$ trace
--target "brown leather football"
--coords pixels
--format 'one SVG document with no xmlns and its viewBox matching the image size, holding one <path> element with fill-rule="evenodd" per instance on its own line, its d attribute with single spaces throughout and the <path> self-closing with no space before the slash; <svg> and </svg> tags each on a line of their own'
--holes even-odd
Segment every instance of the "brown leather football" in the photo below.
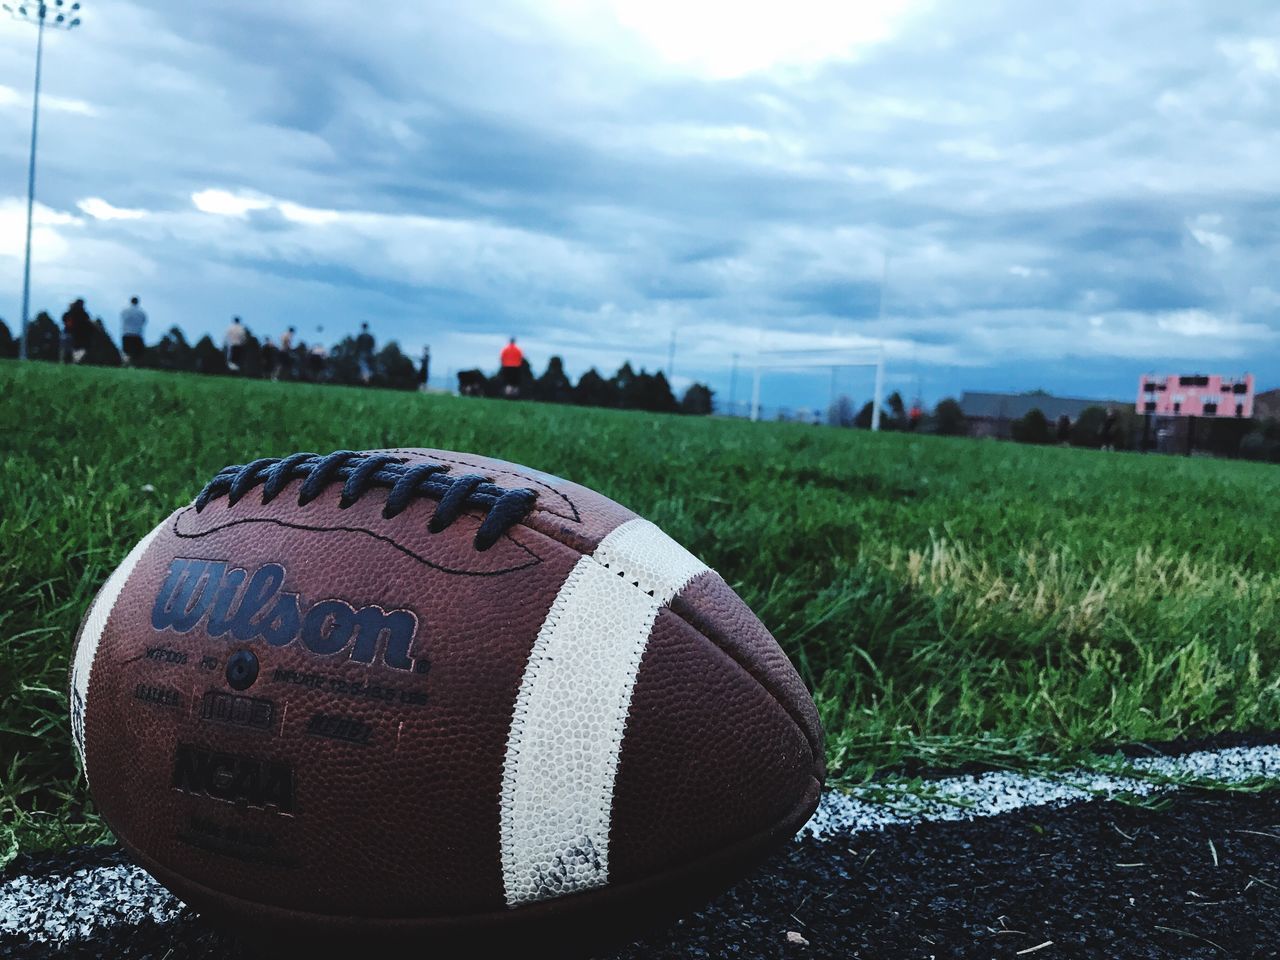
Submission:
<svg viewBox="0 0 1280 960">
<path fill-rule="evenodd" d="M 656 526 L 590 489 L 501 460 L 436 450 L 393 450 L 265 459 L 221 471 L 191 504 L 168 517 L 130 552 L 96 597 L 80 629 L 70 677 L 73 736 L 97 807 L 130 853 L 176 895 L 198 909 L 246 927 L 319 935 L 504 936 L 623 931 L 695 905 L 726 885 L 806 822 L 818 802 L 824 771 L 821 728 L 807 690 L 774 639 L 726 583 Z"/>
</svg>

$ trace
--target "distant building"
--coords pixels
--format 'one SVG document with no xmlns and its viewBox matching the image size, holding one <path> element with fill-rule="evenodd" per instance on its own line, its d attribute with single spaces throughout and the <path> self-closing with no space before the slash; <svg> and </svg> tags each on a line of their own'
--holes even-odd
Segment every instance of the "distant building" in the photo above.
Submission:
<svg viewBox="0 0 1280 960">
<path fill-rule="evenodd" d="M 1254 400 L 1254 416 L 1260 420 L 1280 420 L 1280 389 L 1274 389 L 1255 394 Z"/>
<path fill-rule="evenodd" d="M 1250 374 L 1232 377 L 1218 375 L 1192 374 L 1148 375 L 1140 377 L 1136 412 L 1161 417 L 1231 417 L 1247 419 L 1253 417 L 1254 395 L 1254 377 Z"/>
<path fill-rule="evenodd" d="M 1092 407 L 1114 407 L 1118 409 L 1130 406 L 1127 401 L 1105 400 L 1054 396 L 1041 391 L 1019 394 L 976 392 L 963 392 L 958 402 L 967 421 L 970 436 L 1011 439 L 1013 421 L 1020 419 L 1033 409 L 1038 409 L 1052 426 L 1065 414 L 1073 424 L 1085 409 Z"/>
</svg>

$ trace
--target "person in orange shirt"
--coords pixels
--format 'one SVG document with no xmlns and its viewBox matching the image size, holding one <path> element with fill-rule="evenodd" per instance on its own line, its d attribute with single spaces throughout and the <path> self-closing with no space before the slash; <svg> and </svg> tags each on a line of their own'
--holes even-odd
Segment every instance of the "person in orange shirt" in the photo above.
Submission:
<svg viewBox="0 0 1280 960">
<path fill-rule="evenodd" d="M 504 394 L 508 397 L 514 397 L 518 396 L 524 357 L 523 353 L 516 343 L 516 337 L 511 337 L 506 347 L 502 350 L 500 355 L 502 380 L 504 388 Z"/>
</svg>

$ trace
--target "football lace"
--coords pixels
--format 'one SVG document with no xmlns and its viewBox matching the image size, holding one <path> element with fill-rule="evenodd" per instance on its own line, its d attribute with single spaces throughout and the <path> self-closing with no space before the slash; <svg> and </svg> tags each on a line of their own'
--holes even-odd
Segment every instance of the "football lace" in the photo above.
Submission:
<svg viewBox="0 0 1280 960">
<path fill-rule="evenodd" d="M 508 489 L 495 485 L 491 479 L 474 473 L 447 477 L 450 467 L 434 462 L 412 462 L 384 453 L 367 454 L 351 451 L 337 451 L 323 456 L 312 453 L 298 453 L 282 458 L 260 458 L 247 464 L 225 466 L 203 488 L 194 502 L 197 512 L 225 493 L 231 507 L 258 485 L 262 485 L 262 504 L 270 503 L 293 480 L 303 480 L 296 503 L 302 507 L 319 496 L 325 487 L 340 480 L 343 484 L 338 507 L 347 508 L 372 487 L 391 489 L 381 515 L 389 520 L 406 509 L 415 497 L 426 497 L 439 502 L 428 523 L 428 530 L 435 534 L 449 527 L 467 506 L 487 511 L 473 541 L 476 550 L 486 550 L 533 509 L 538 494 L 527 488 Z"/>
</svg>

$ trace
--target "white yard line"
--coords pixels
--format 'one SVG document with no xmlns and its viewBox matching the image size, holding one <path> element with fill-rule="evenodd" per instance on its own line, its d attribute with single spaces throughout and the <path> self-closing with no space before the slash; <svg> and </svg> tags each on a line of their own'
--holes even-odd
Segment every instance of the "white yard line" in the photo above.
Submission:
<svg viewBox="0 0 1280 960">
<path fill-rule="evenodd" d="M 820 806 L 801 833 L 818 839 L 927 821 L 957 821 L 996 816 L 1029 807 L 1056 806 L 1123 795 L 1146 796 L 1170 787 L 1152 780 L 1082 771 L 1054 777 L 1000 771 L 926 782 L 926 795 L 904 794 L 890 805 L 883 802 L 884 785 L 870 784 L 848 793 L 826 792 Z M 1280 779 L 1280 746 L 1257 746 L 1204 751 L 1175 756 L 1143 757 L 1129 762 L 1136 772 L 1163 777 L 1191 777 L 1223 783 L 1239 783 L 1255 778 Z"/>
<path fill-rule="evenodd" d="M 34 879 L 19 877 L 0 886 L 0 947 L 5 937 L 23 934 L 38 942 L 61 943 L 89 939 L 107 928 L 122 924 L 133 925 L 148 920 L 164 924 L 176 918 L 184 906 L 140 868 L 129 864 L 78 869 L 64 875 L 52 875 Z"/>
<path fill-rule="evenodd" d="M 851 795 L 828 792 L 816 813 L 800 834 L 821 839 L 929 821 L 953 821 L 992 817 L 1029 807 L 1059 806 L 1122 795 L 1149 795 L 1169 787 L 1149 780 L 1085 772 L 1056 778 L 1005 772 L 997 772 L 929 781 L 927 797 L 903 795 L 890 806 L 868 798 L 884 794 L 883 786 L 865 787 Z M 89 939 L 106 928 L 148 920 L 164 924 L 176 918 L 183 906 L 137 866 L 116 865 L 84 869 L 33 879 L 21 876 L 0 885 L 0 939 L 24 934 L 37 942 L 60 943 Z M 1139 758 L 1130 764 L 1138 772 L 1169 777 L 1193 777 L 1224 783 L 1238 783 L 1255 778 L 1280 779 L 1280 746 L 1260 746 L 1196 752 L 1179 756 Z"/>
</svg>

